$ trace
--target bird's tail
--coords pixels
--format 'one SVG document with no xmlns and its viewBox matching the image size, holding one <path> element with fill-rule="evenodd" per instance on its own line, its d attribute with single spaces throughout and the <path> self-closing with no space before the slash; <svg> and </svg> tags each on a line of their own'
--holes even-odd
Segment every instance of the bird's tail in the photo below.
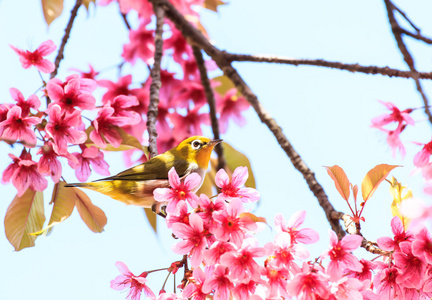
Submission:
<svg viewBox="0 0 432 300">
<path fill-rule="evenodd" d="M 66 187 L 87 187 L 90 185 L 87 183 L 69 183 L 64 186 Z"/>
</svg>

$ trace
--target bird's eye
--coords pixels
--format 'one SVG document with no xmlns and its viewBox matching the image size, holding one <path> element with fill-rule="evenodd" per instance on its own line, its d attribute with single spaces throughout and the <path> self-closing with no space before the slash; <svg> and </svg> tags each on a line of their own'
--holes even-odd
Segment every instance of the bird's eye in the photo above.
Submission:
<svg viewBox="0 0 432 300">
<path fill-rule="evenodd" d="M 200 140 L 194 140 L 191 144 L 193 149 L 195 149 L 195 150 L 199 149 L 202 145 Z"/>
</svg>

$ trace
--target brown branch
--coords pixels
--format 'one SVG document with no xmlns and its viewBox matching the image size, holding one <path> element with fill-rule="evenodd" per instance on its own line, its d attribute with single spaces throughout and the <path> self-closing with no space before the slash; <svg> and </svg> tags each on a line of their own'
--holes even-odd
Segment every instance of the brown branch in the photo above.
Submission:
<svg viewBox="0 0 432 300">
<path fill-rule="evenodd" d="M 344 70 L 355 73 L 356 72 L 374 75 L 379 74 L 385 76 L 391 77 L 412 78 L 410 71 L 403 71 L 387 67 L 369 66 L 365 66 L 357 64 L 349 64 L 345 63 L 328 61 L 321 59 L 298 59 L 279 56 L 262 55 L 262 56 L 255 55 L 235 54 L 225 52 L 225 55 L 228 61 L 243 61 L 262 62 L 283 64 L 287 64 L 297 66 L 302 65 L 306 65 L 324 67 L 335 69 Z M 432 72 L 423 72 L 419 73 L 419 79 L 432 79 Z"/>
<path fill-rule="evenodd" d="M 401 16 L 416 30 L 416 32 L 420 33 L 420 29 L 412 22 L 404 12 L 395 5 L 392 3 L 393 8 L 397 11 L 398 11 Z"/>
<path fill-rule="evenodd" d="M 391 252 L 386 251 L 379 248 L 378 244 L 374 242 L 372 242 L 363 237 L 364 236 L 360 233 L 360 229 L 358 225 L 352 220 L 351 216 L 348 215 L 341 212 L 336 212 L 331 215 L 335 218 L 337 218 L 343 221 L 346 229 L 346 232 L 351 235 L 356 234 L 362 236 L 363 238 L 361 245 L 361 247 L 365 249 L 365 250 L 374 254 L 390 257 L 391 253 Z"/>
<path fill-rule="evenodd" d="M 420 40 L 428 44 L 432 44 L 432 39 L 425 37 L 419 33 L 415 34 L 408 31 L 402 28 L 400 28 L 400 32 L 415 39 Z"/>
<path fill-rule="evenodd" d="M 201 82 L 204 88 L 208 104 L 209 104 L 211 122 L 213 134 L 215 139 L 220 139 L 219 127 L 218 120 L 216 114 L 215 98 L 213 91 L 211 87 L 210 81 L 207 75 L 207 71 L 201 50 L 201 49 L 196 46 L 192 46 L 193 51 L 195 58 L 200 74 Z M 218 156 L 218 163 L 217 170 L 225 167 L 225 162 L 223 154 L 223 149 L 220 143 L 215 147 L 215 151 Z"/>
<path fill-rule="evenodd" d="M 63 37 L 62 42 L 55 60 L 55 67 L 54 71 L 50 74 L 50 79 L 54 78 L 57 74 L 59 66 L 61 61 L 64 57 L 64 55 L 63 55 L 65 47 L 70 35 L 74 21 L 77 15 L 77 12 L 83 1 L 84 0 L 77 0 L 75 4 L 75 5 L 71 11 L 71 15 L 68 23 L 66 27 L 64 36 Z M 47 100 L 48 104 L 50 103 L 50 99 L 48 97 Z"/>
<path fill-rule="evenodd" d="M 125 24 L 125 25 L 130 32 L 131 28 L 131 27 L 127 19 L 127 15 L 123 13 L 121 13 L 122 18 Z"/>
<path fill-rule="evenodd" d="M 182 33 L 185 38 L 189 39 L 192 43 L 205 51 L 216 63 L 223 72 L 229 78 L 248 101 L 255 110 L 262 122 L 266 124 L 290 159 L 295 168 L 303 175 L 310 189 L 318 200 L 319 203 L 325 212 L 328 220 L 332 228 L 337 234 L 339 238 L 343 237 L 345 234 L 338 220 L 330 217 L 333 211 L 335 211 L 322 187 L 317 181 L 313 172 L 309 169 L 283 133 L 282 130 L 276 122 L 264 108 L 255 95 L 237 72 L 231 65 L 230 61 L 226 59 L 225 52 L 221 51 L 209 43 L 207 39 L 179 13 L 169 1 L 165 0 L 153 0 L 160 3 L 165 10 L 167 17 L 171 19 L 175 25 Z"/>
<path fill-rule="evenodd" d="M 397 9 L 390 0 L 384 0 L 386 7 L 389 20 L 391 27 L 392 32 L 395 38 L 400 51 L 402 53 L 403 57 L 411 72 L 411 77 L 415 80 L 416 87 L 421 96 L 423 100 L 425 113 L 428 117 L 430 123 L 432 124 L 432 115 L 429 109 L 429 103 L 427 98 L 424 92 L 419 79 L 419 74 L 415 67 L 413 58 L 407 48 L 404 42 L 402 37 L 401 28 L 398 23 L 394 15 L 394 9 Z"/>
<path fill-rule="evenodd" d="M 162 85 L 161 80 L 160 72 L 162 56 L 163 52 L 163 41 L 162 37 L 164 20 L 164 16 L 165 14 L 163 8 L 155 2 L 152 2 L 156 17 L 155 44 L 154 64 L 152 69 L 150 73 L 152 80 L 150 87 L 150 101 L 147 114 L 147 123 L 146 123 L 149 135 L 149 147 L 150 157 L 154 157 L 158 154 L 157 149 L 157 136 L 156 123 L 158 112 L 159 96 L 159 92 Z"/>
</svg>

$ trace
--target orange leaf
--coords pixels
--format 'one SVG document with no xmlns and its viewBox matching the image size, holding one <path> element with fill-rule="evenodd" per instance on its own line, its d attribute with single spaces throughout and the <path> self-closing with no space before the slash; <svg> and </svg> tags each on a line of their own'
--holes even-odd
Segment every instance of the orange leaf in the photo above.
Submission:
<svg viewBox="0 0 432 300">
<path fill-rule="evenodd" d="M 19 251 L 27 247 L 34 247 L 36 237 L 28 234 L 39 230 L 42 228 L 45 221 L 43 198 L 43 193 L 39 191 L 33 191 L 28 189 L 21 197 L 16 196 L 8 207 L 4 221 L 6 237 L 16 250 Z"/>
<path fill-rule="evenodd" d="M 335 186 L 338 191 L 344 200 L 345 199 L 347 202 L 350 195 L 349 181 L 345 173 L 342 168 L 337 165 L 335 165 L 331 167 L 324 167 L 326 168 L 329 175 L 331 177 L 335 184 Z"/>
<path fill-rule="evenodd" d="M 50 25 L 53 20 L 60 16 L 63 10 L 63 0 L 42 0 L 41 3 L 42 3 L 42 7 L 45 20 L 48 26 Z"/>
<path fill-rule="evenodd" d="M 90 199 L 85 193 L 80 190 L 76 188 L 72 188 L 75 192 L 75 204 L 80 215 L 82 219 L 91 231 L 96 232 L 102 232 L 104 227 L 107 223 L 107 219 L 105 213 L 98 207 L 93 204 Z"/>
<path fill-rule="evenodd" d="M 382 181 L 385 180 L 388 175 L 394 168 L 399 167 L 398 165 L 393 165 L 381 164 L 376 166 L 367 173 L 362 182 L 361 188 L 362 192 L 362 196 L 365 202 L 370 198 L 377 188 Z"/>
<path fill-rule="evenodd" d="M 70 216 L 75 206 L 75 192 L 73 189 L 64 187 L 65 183 L 64 181 L 60 181 L 56 184 L 55 184 L 50 204 L 54 204 L 49 223 L 47 224 L 49 225 L 62 222 Z"/>
<path fill-rule="evenodd" d="M 226 3 L 220 0 L 205 0 L 204 3 L 203 7 L 207 9 L 211 10 L 215 12 L 218 12 L 218 6 L 223 5 L 227 4 Z"/>
<path fill-rule="evenodd" d="M 263 217 L 259 217 L 253 214 L 248 212 L 244 212 L 239 215 L 239 217 L 246 217 L 250 218 L 253 222 L 258 223 L 256 222 L 261 222 L 267 224 L 267 222 L 265 218 Z"/>
</svg>

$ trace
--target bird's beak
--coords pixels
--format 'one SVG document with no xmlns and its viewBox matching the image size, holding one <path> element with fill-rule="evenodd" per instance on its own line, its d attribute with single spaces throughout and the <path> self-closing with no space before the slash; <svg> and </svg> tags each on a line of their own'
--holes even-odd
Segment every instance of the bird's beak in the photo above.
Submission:
<svg viewBox="0 0 432 300">
<path fill-rule="evenodd" d="M 221 139 L 217 139 L 213 140 L 209 142 L 209 146 L 214 146 L 218 144 L 224 140 Z"/>
</svg>

